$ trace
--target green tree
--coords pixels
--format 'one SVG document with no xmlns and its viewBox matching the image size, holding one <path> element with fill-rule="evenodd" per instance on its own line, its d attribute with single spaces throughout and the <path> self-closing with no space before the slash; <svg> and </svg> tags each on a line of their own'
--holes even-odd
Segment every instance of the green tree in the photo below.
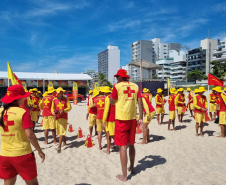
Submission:
<svg viewBox="0 0 226 185">
<path fill-rule="evenodd" d="M 104 73 L 99 73 L 98 78 L 98 80 L 100 84 L 100 86 L 104 84 L 106 81 L 107 83 L 107 79 Z"/>
<path fill-rule="evenodd" d="M 196 69 L 194 70 L 193 70 L 189 72 L 188 73 L 188 79 L 198 80 L 202 80 L 207 79 L 207 77 L 204 73 L 203 75 L 203 72 L 197 69 Z"/>
<path fill-rule="evenodd" d="M 226 62 L 224 61 L 213 61 L 212 60 L 211 65 L 213 65 L 211 68 L 213 69 L 213 73 L 210 73 L 213 75 L 222 80 L 223 80 L 224 77 L 226 77 Z"/>
</svg>

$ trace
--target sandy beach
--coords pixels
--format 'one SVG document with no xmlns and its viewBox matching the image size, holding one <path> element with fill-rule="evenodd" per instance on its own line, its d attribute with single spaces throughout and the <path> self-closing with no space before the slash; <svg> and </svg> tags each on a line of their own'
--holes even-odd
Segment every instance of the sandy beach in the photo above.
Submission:
<svg viewBox="0 0 226 185">
<path fill-rule="evenodd" d="M 69 124 L 72 124 L 75 131 L 71 133 L 67 132 L 67 146 L 63 147 L 62 152 L 57 155 L 56 146 L 52 141 L 52 137 L 50 132 L 49 142 L 48 146 L 44 144 L 44 132 L 39 124 L 36 129 L 36 135 L 43 150 L 46 155 L 46 159 L 43 164 L 35 150 L 38 172 L 38 180 L 41 185 L 64 185 L 87 184 L 95 184 L 93 185 L 106 184 L 112 185 L 119 184 L 143 184 L 174 185 L 181 184 L 186 185 L 190 184 L 201 185 L 205 184 L 214 185 L 221 185 L 226 184 L 225 172 L 226 170 L 225 148 L 226 144 L 226 139 L 219 138 L 215 137 L 220 134 L 220 129 L 218 125 L 212 122 L 206 123 L 204 129 L 204 137 L 200 137 L 195 136 L 195 123 L 194 119 L 190 117 L 190 113 L 186 112 L 183 123 L 179 123 L 176 118 L 176 131 L 167 131 L 168 116 L 168 102 L 165 106 L 166 114 L 164 119 L 165 125 L 158 126 L 156 116 L 149 125 L 151 142 L 146 145 L 137 144 L 142 140 L 142 134 L 136 135 L 136 144 L 135 175 L 130 175 L 127 182 L 123 183 L 116 179 L 116 175 L 121 173 L 121 168 L 118 150 L 112 151 L 109 156 L 98 149 L 97 135 L 92 138 L 95 145 L 91 148 L 86 148 L 84 145 L 88 132 L 88 121 L 85 119 L 87 110 L 86 102 L 82 102 L 77 105 L 72 105 L 72 110 L 69 114 Z M 81 139 L 77 139 L 77 133 L 80 126 L 85 136 Z M 105 134 L 101 143 L 106 150 L 106 139 Z M 16 184 L 20 185 L 24 184 L 23 180 L 19 176 Z M 4 184 L 1 179 L 0 184 Z M 152 102 L 155 107 L 154 99 Z"/>
</svg>

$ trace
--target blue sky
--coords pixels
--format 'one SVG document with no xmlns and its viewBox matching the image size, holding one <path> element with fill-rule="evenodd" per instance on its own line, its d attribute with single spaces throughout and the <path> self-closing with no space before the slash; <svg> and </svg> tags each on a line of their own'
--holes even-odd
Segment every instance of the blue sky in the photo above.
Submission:
<svg viewBox="0 0 226 185">
<path fill-rule="evenodd" d="M 208 28 L 210 31 L 210 37 L 216 39 L 222 39 L 226 38 L 226 2 L 221 0 L 190 1 L 174 0 L 142 0 L 138 1 L 116 0 L 46 0 L 1 0 L 0 5 L 0 71 L 7 71 L 6 62 L 9 61 L 13 71 L 36 72 L 52 72 L 56 71 L 64 73 L 78 73 L 85 72 L 87 68 L 97 70 L 97 54 L 106 49 L 108 45 L 117 45 L 121 51 L 121 66 L 130 62 L 130 44 L 138 40 L 149 40 L 156 37 L 161 38 L 164 43 L 174 42 L 189 46 L 191 48 L 199 47 L 200 41 L 208 36 Z"/>
</svg>

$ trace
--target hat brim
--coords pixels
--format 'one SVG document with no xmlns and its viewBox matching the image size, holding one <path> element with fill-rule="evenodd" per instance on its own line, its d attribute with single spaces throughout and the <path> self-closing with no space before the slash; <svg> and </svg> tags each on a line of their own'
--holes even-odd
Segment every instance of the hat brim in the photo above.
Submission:
<svg viewBox="0 0 226 185">
<path fill-rule="evenodd" d="M 25 98 L 29 97 L 31 93 L 30 92 L 26 92 L 24 95 L 20 95 L 12 97 L 5 95 L 1 100 L 2 102 L 7 104 L 11 103 L 15 100 L 23 98 Z"/>
<path fill-rule="evenodd" d="M 59 90 L 61 91 L 56 91 L 58 95 L 60 92 L 66 93 L 65 92 L 67 91 L 65 90 Z"/>
<path fill-rule="evenodd" d="M 55 89 L 53 90 L 47 91 L 48 94 L 51 93 L 55 92 L 56 90 Z"/>
<path fill-rule="evenodd" d="M 114 75 L 114 77 L 118 77 L 119 76 L 124 77 L 129 79 L 130 77 L 126 75 L 121 75 L 118 74 Z"/>
<path fill-rule="evenodd" d="M 222 90 L 214 90 L 221 93 L 224 91 Z"/>
</svg>

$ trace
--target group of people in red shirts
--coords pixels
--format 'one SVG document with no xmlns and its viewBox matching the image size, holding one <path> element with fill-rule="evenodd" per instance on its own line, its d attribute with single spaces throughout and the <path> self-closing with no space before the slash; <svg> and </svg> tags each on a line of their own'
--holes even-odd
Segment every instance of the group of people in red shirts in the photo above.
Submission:
<svg viewBox="0 0 226 185">
<path fill-rule="evenodd" d="M 37 98 L 35 93 L 26 92 L 22 86 L 18 85 L 8 87 L 6 95 L 0 100 L 5 104 L 0 110 L 1 149 L 0 158 L 0 178 L 5 180 L 5 184 L 15 184 L 17 174 L 20 174 L 27 184 L 38 184 L 36 164 L 34 154 L 32 151 L 30 143 L 34 146 L 42 160 L 45 161 L 45 155 L 39 145 L 36 137 L 34 133 L 34 127 L 39 115 L 38 109 L 42 109 L 43 122 L 43 126 L 45 137 L 45 143 L 48 144 L 48 129 L 52 130 L 54 141 L 57 144 L 56 135 L 59 135 L 59 144 L 56 152 L 61 153 L 61 145 L 65 145 L 66 141 L 65 137 L 68 117 L 67 113 L 72 109 L 69 100 L 63 96 L 64 92 L 62 88 L 55 89 L 50 87 L 42 100 Z M 111 88 L 106 86 L 89 92 L 87 119 L 89 119 L 89 127 L 90 135 L 92 138 L 93 127 L 96 126 L 95 129 L 98 135 L 98 141 L 99 149 L 102 150 L 102 131 L 106 131 L 107 143 L 107 149 L 105 153 L 110 154 L 111 144 L 111 139 L 114 138 L 114 142 L 119 148 L 120 158 L 122 170 L 122 174 L 115 176 L 121 181 L 127 181 L 127 170 L 134 174 L 135 146 L 134 148 L 136 131 L 136 127 L 142 127 L 143 131 L 143 139 L 141 145 L 150 142 L 149 130 L 148 125 L 157 113 L 157 121 L 160 126 L 163 122 L 165 111 L 164 107 L 167 102 L 162 93 L 162 89 L 157 89 L 157 94 L 155 98 L 156 111 L 152 104 L 152 96 L 150 92 L 147 88 L 143 88 L 143 93 L 141 93 L 138 86 L 134 83 L 130 82 L 126 70 L 120 69 L 115 76 L 118 82 Z M 189 93 L 188 98 L 188 104 L 186 105 L 183 87 L 178 89 L 173 88 L 170 90 L 171 94 L 168 99 L 169 107 L 169 113 L 168 130 L 173 123 L 173 130 L 175 130 L 176 109 L 177 111 L 179 123 L 183 121 L 183 115 L 188 107 L 192 117 L 193 115 L 193 109 L 196 122 L 196 135 L 198 135 L 198 129 L 200 126 L 200 135 L 203 135 L 203 124 L 206 114 L 208 105 L 206 97 L 204 95 L 205 89 L 201 87 L 193 92 L 197 95 L 193 95 L 190 88 L 186 89 Z M 220 87 L 215 87 L 216 99 L 212 94 L 210 103 L 218 105 L 217 110 L 219 115 L 219 122 L 221 126 L 221 137 L 225 137 L 226 131 L 226 92 L 221 91 Z M 127 169 L 127 149 L 129 149 L 129 168 Z M 137 120 L 137 106 L 139 110 L 139 116 Z M 36 88 L 32 90 L 36 93 Z M 215 111 L 214 106 L 211 110 Z M 30 108 L 30 112 L 27 108 Z"/>
</svg>

